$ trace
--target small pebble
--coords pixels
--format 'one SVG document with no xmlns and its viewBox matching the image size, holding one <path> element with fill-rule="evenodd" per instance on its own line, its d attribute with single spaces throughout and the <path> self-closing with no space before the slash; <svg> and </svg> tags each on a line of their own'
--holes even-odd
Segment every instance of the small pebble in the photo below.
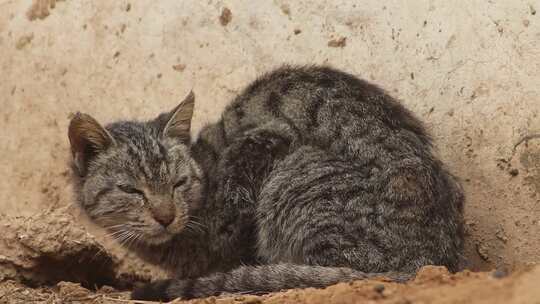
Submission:
<svg viewBox="0 0 540 304">
<path fill-rule="evenodd" d="M 284 4 L 280 6 L 280 8 L 284 14 L 289 16 L 291 12 L 290 9 L 290 7 L 286 4 Z"/>
<path fill-rule="evenodd" d="M 232 13 L 230 9 L 226 7 L 224 9 L 223 7 L 221 14 L 219 18 L 219 20 L 222 26 L 226 26 L 231 22 L 232 18 Z"/>
<path fill-rule="evenodd" d="M 342 48 L 346 46 L 347 38 L 345 37 L 341 37 L 337 38 L 331 40 L 326 44 L 330 47 L 337 48 Z"/>
<path fill-rule="evenodd" d="M 186 66 L 185 64 L 177 64 L 171 67 L 176 71 L 179 71 L 180 72 L 185 70 Z"/>
<path fill-rule="evenodd" d="M 507 276 L 508 276 L 507 270 L 506 272 L 504 269 L 498 269 L 492 273 L 492 277 L 499 279 L 503 278 Z"/>
<path fill-rule="evenodd" d="M 377 284 L 379 285 L 375 285 L 374 288 L 374 289 L 377 293 L 382 294 L 384 291 L 385 290 L 385 286 L 381 284 Z"/>
</svg>

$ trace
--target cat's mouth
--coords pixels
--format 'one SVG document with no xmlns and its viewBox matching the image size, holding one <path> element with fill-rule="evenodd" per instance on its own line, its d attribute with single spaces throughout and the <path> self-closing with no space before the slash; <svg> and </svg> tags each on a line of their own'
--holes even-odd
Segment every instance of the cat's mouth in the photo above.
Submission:
<svg viewBox="0 0 540 304">
<path fill-rule="evenodd" d="M 147 237 L 144 241 L 150 245 L 159 245 L 165 243 L 169 241 L 176 235 L 167 231 L 163 231 Z"/>
<path fill-rule="evenodd" d="M 132 245 L 136 246 L 137 244 L 144 245 L 162 245 L 172 240 L 177 235 L 181 233 L 186 229 L 190 230 L 190 220 L 186 217 L 179 217 L 174 219 L 170 224 L 166 226 L 152 219 L 147 217 L 143 224 L 134 225 L 120 224 L 113 225 L 109 227 L 117 227 L 111 233 L 112 236 L 120 242 L 129 246 Z"/>
<path fill-rule="evenodd" d="M 175 236 L 181 233 L 184 229 L 185 223 L 182 221 L 175 222 L 167 227 L 160 226 L 145 238 L 144 237 L 144 241 L 151 245 L 159 245 L 167 242 L 171 240 Z"/>
</svg>

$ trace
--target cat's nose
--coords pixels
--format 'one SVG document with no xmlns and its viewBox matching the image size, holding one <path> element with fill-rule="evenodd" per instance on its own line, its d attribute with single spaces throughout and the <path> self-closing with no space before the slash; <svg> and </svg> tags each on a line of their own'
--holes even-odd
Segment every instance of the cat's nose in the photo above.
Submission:
<svg viewBox="0 0 540 304">
<path fill-rule="evenodd" d="M 173 221 L 175 217 L 174 211 L 170 210 L 163 210 L 166 208 L 159 208 L 161 209 L 153 210 L 152 214 L 154 219 L 164 227 L 166 227 L 170 225 Z"/>
<path fill-rule="evenodd" d="M 154 215 L 154 219 L 164 227 L 166 227 L 170 225 L 173 221 L 174 219 L 174 215 Z"/>
</svg>

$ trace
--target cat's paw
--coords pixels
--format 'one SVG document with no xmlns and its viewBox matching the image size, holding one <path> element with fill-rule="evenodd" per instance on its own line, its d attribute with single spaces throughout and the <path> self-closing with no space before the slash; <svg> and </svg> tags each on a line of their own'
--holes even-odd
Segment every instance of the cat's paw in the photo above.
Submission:
<svg viewBox="0 0 540 304">
<path fill-rule="evenodd" d="M 170 280 L 162 280 L 156 281 L 143 285 L 139 287 L 135 287 L 131 294 L 131 299 L 136 300 L 161 301 L 170 301 L 174 299 L 169 293 L 169 289 L 174 281 L 169 279 Z"/>
</svg>

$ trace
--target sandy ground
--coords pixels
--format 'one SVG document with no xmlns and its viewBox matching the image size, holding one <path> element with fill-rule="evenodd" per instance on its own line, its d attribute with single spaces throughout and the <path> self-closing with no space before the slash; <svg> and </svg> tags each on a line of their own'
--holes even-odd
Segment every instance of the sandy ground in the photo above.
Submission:
<svg viewBox="0 0 540 304">
<path fill-rule="evenodd" d="M 141 284 L 156 276 L 155 270 L 131 258 L 120 257 L 117 252 L 111 252 L 104 247 L 71 216 L 63 210 L 48 211 L 28 217 L 1 217 L 2 229 L 0 245 L 0 303 L 128 303 L 129 291 L 134 284 Z M 540 303 L 540 266 L 515 272 L 509 275 L 504 271 L 476 273 L 466 271 L 452 275 L 443 267 L 427 266 L 421 269 L 414 280 L 406 284 L 399 284 L 377 280 L 371 280 L 343 283 L 323 289 L 292 290 L 263 296 L 235 295 L 193 300 L 188 303 L 220 303 L 224 304 L 245 303 L 391 303 L 399 304 L 426 303 Z"/>
<path fill-rule="evenodd" d="M 540 267 L 532 268 L 526 271 L 520 271 L 508 276 L 498 272 L 490 273 L 477 273 L 465 272 L 452 275 L 447 272 L 445 268 L 428 266 L 421 269 L 415 280 L 406 284 L 398 284 L 371 280 L 342 283 L 323 289 L 290 290 L 262 296 L 234 295 L 186 301 L 176 300 L 170 303 L 213 304 L 256 304 L 260 303 L 277 304 L 299 303 L 322 304 L 332 303 L 349 304 L 355 303 L 416 304 L 439 303 L 447 304 L 468 303 L 503 304 L 540 304 Z M 34 289 L 13 281 L 0 282 L 0 303 L 79 303 L 83 304 L 88 303 L 154 303 L 146 301 L 129 301 L 129 292 L 119 292 L 108 286 L 101 287 L 96 291 L 90 291 L 79 284 L 67 282 L 60 282 L 49 288 L 42 287 Z"/>
</svg>

